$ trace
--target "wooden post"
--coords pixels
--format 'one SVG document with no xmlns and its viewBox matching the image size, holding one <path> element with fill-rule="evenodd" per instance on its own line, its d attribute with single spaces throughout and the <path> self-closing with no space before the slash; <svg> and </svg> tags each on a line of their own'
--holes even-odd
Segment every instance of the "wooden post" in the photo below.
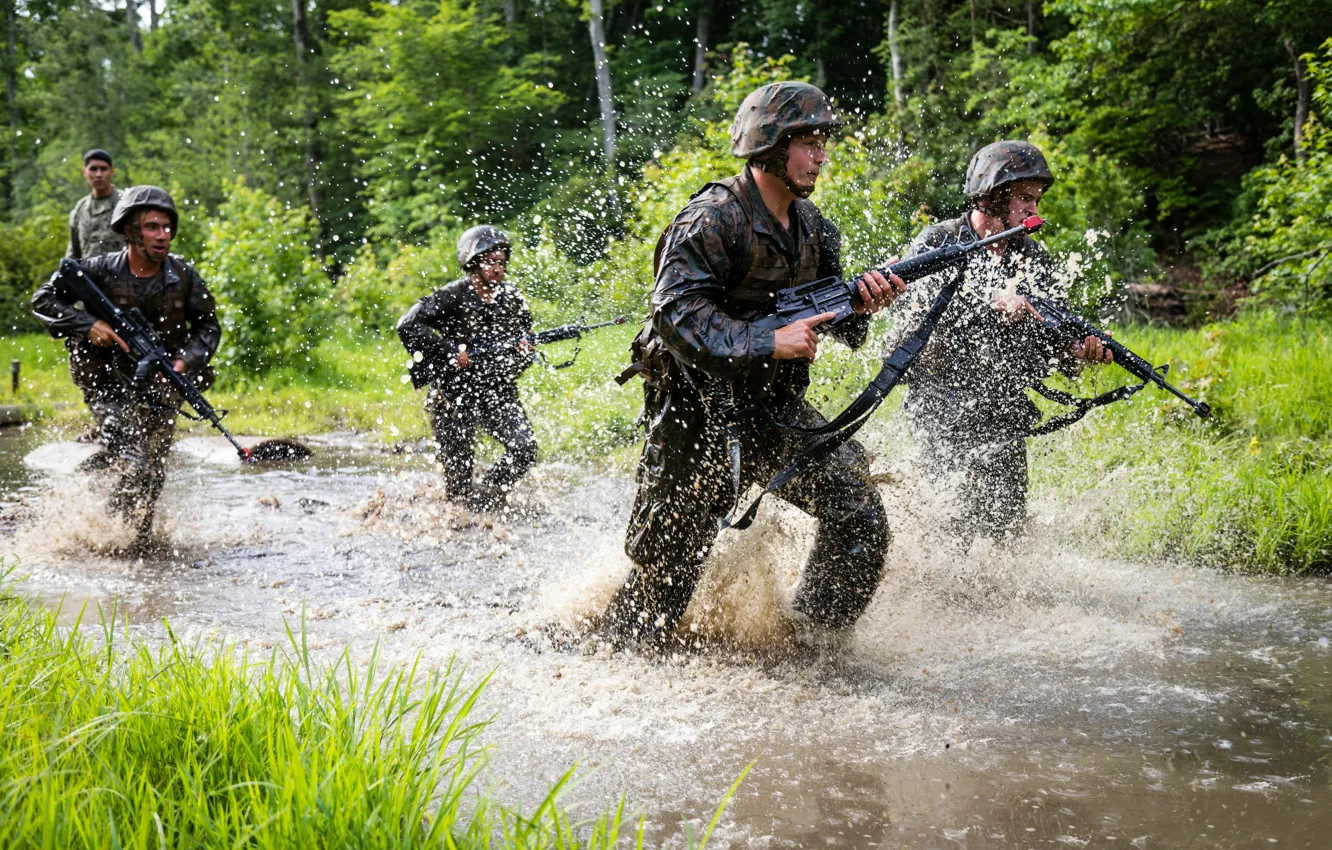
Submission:
<svg viewBox="0 0 1332 850">
<path fill-rule="evenodd" d="M 21 362 L 17 359 L 12 359 L 10 365 L 12 394 L 17 395 L 19 390 L 20 382 L 20 374 Z"/>
</svg>

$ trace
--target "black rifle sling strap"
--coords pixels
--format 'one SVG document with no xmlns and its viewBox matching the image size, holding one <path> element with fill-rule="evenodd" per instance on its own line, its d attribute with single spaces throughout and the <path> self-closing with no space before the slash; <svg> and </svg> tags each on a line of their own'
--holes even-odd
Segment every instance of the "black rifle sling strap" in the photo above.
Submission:
<svg viewBox="0 0 1332 850">
<path fill-rule="evenodd" d="M 1129 398 L 1147 385 L 1143 383 L 1126 385 L 1090 398 L 1079 397 L 1038 383 L 1030 388 L 1050 401 L 1074 408 L 1063 414 L 1056 416 L 1033 428 L 1025 436 L 1041 436 L 1056 432 L 1079 421 L 1092 409 Z M 1163 366 L 1161 370 L 1166 370 L 1169 366 Z"/>
<path fill-rule="evenodd" d="M 831 421 L 817 428 L 801 429 L 773 421 L 780 427 L 803 434 L 803 444 L 788 464 L 778 472 L 738 519 L 732 520 L 731 515 L 718 521 L 721 528 L 747 529 L 752 523 L 763 497 L 780 489 L 806 473 L 818 462 L 828 457 L 852 437 L 870 418 L 918 357 L 962 283 L 963 276 L 959 271 L 939 292 L 914 332 L 885 358 L 878 374 L 847 408 Z"/>
</svg>

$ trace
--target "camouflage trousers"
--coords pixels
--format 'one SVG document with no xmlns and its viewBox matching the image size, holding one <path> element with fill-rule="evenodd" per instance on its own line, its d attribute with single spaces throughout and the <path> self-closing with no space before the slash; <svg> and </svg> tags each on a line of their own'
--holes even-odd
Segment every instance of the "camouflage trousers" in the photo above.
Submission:
<svg viewBox="0 0 1332 850">
<path fill-rule="evenodd" d="M 1002 538 L 1020 530 L 1027 517 L 1028 463 L 1025 436 L 1040 414 L 1025 396 L 1002 404 L 973 406 L 980 413 L 964 415 L 938 405 L 920 403 L 920 395 L 909 397 L 905 408 L 911 434 L 921 449 L 924 474 L 947 491 L 955 505 L 955 515 L 946 523 L 950 532 L 965 543 L 977 537 Z"/>
<path fill-rule="evenodd" d="M 140 403 L 129 391 L 100 387 L 83 389 L 85 401 L 93 417 L 98 438 L 103 448 L 81 465 L 83 469 L 113 475 L 110 506 L 135 528 L 140 538 L 146 537 L 151 531 L 156 505 L 165 481 L 167 456 L 173 442 L 177 410 L 174 406 L 152 407 Z"/>
<path fill-rule="evenodd" d="M 626 552 L 635 564 L 631 574 L 613 598 L 606 613 L 606 630 L 619 639 L 665 643 L 686 610 L 702 573 L 703 564 L 719 532 L 718 520 L 728 514 L 735 501 L 728 428 L 696 392 L 677 392 L 663 399 L 654 414 L 637 473 L 639 487 L 627 529 Z M 812 471 L 773 494 L 819 520 L 815 541 L 793 603 L 794 609 L 824 627 L 839 629 L 852 625 L 867 606 L 878 585 L 891 536 L 881 498 L 868 479 L 868 461 L 862 447 L 850 441 Z M 731 432 L 739 445 L 741 494 L 753 484 L 764 484 L 785 465 L 800 445 L 799 437 L 762 418 L 744 418 Z M 822 424 L 824 418 L 803 399 L 794 399 L 772 411 L 780 420 L 808 428 Z"/>
<path fill-rule="evenodd" d="M 531 425 L 521 404 L 516 385 L 509 383 L 488 387 L 483 398 L 474 398 L 464 393 L 452 398 L 434 386 L 427 393 L 425 404 L 437 445 L 437 459 L 444 471 L 446 492 L 453 498 L 479 497 L 478 507 L 491 507 L 502 502 L 511 489 L 536 461 L 538 449 Z M 503 445 L 506 451 L 486 472 L 477 488 L 473 484 L 474 452 L 477 429 L 484 431 Z"/>
</svg>

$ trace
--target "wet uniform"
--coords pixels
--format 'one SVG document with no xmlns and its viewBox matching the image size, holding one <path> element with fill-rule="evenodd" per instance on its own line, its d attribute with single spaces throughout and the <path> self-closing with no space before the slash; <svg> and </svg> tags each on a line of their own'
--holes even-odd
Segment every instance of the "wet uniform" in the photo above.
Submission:
<svg viewBox="0 0 1332 850">
<path fill-rule="evenodd" d="M 467 277 L 453 282 L 416 303 L 399 321 L 398 332 L 408 352 L 422 356 L 412 367 L 413 385 L 429 387 L 425 403 L 437 444 L 437 459 L 444 469 L 447 492 L 459 498 L 472 494 L 473 456 L 477 428 L 487 432 L 504 446 L 507 452 L 489 468 L 480 485 L 481 496 L 498 501 L 536 461 L 538 447 L 518 394 L 517 379 L 532 362 L 532 356 L 518 351 L 516 342 L 533 334 L 533 320 L 522 294 L 508 282 L 496 286 L 490 303 L 482 300 Z M 465 345 L 471 361 L 467 367 L 458 367 L 454 356 Z"/>
<path fill-rule="evenodd" d="M 622 635 L 659 641 L 669 635 L 687 607 L 723 518 L 735 503 L 731 448 L 737 446 L 741 490 L 765 482 L 785 465 L 800 444 L 799 436 L 775 426 L 767 416 L 744 416 L 730 429 L 723 408 L 761 408 L 778 421 L 810 427 L 824 423 L 822 415 L 803 398 L 809 383 L 809 361 L 773 360 L 774 332 L 753 326 L 752 320 L 771 313 L 775 291 L 840 273 L 840 237 L 807 199 L 793 202 L 788 230 L 767 210 L 748 168 L 741 175 L 708 185 L 689 203 L 664 234 L 653 300 L 652 324 L 635 343 L 636 366 L 646 379 L 644 417 L 649 432 L 637 473 L 639 487 L 627 530 L 626 551 L 636 567 L 607 610 L 607 622 Z M 890 536 L 878 491 L 868 481 L 868 462 L 862 447 L 850 441 L 812 471 L 775 494 L 819 520 L 817 537 L 793 606 L 821 625 L 837 628 L 853 624 L 877 588 Z M 870 320 L 858 316 L 843 325 L 837 337 L 852 347 L 863 344 Z"/>
<path fill-rule="evenodd" d="M 84 259 L 120 251 L 126 247 L 125 237 L 112 230 L 110 223 L 114 209 L 123 194 L 114 187 L 109 197 L 98 199 L 90 194 L 79 200 L 69 215 L 69 236 L 64 257 L 74 259 Z"/>
<path fill-rule="evenodd" d="M 111 504 L 137 524 L 142 534 L 151 527 L 154 507 L 165 479 L 166 455 L 173 441 L 175 420 L 182 400 L 159 375 L 145 391 L 132 386 L 133 363 L 118 348 L 94 346 L 86 335 L 96 319 L 76 307 L 74 295 L 66 291 L 57 274 L 36 290 L 32 300 L 33 312 L 52 336 L 63 339 L 70 356 L 70 374 L 92 413 L 103 449 L 93 465 L 115 468 L 119 475 Z M 177 255 L 169 255 L 152 278 L 137 278 L 130 270 L 126 249 L 82 261 L 89 276 L 119 308 L 138 308 L 156 332 L 172 359 L 184 360 L 185 373 L 205 389 L 214 377 L 208 363 L 220 343 L 221 332 L 210 291 L 193 267 Z"/>
<path fill-rule="evenodd" d="M 904 408 L 914 437 L 921 446 L 927 472 L 956 488 L 959 514 L 951 525 L 960 537 L 1000 536 L 1017 529 L 1025 517 L 1028 474 L 1025 436 L 1042 416 L 1024 390 L 1050 376 L 1055 369 L 1074 376 L 1081 369 L 1078 360 L 1049 346 L 1035 331 L 1034 321 L 1011 322 L 991 304 L 997 290 L 1057 297 L 1053 261 L 1043 246 L 1026 236 L 1009 242 L 1003 255 L 976 254 L 963 271 L 948 272 L 918 281 L 893 307 L 894 329 L 887 342 L 890 348 L 917 324 L 918 318 L 952 274 L 968 275 L 906 379 L 909 388 Z M 913 255 L 947 245 L 974 241 L 978 238 L 964 217 L 929 226 L 913 242 L 909 252 Z"/>
</svg>

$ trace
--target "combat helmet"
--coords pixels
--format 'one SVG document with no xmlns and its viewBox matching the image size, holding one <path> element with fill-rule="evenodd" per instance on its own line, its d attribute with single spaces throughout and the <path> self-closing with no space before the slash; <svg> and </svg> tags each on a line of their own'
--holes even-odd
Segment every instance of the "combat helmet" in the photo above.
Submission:
<svg viewBox="0 0 1332 850">
<path fill-rule="evenodd" d="M 819 130 L 833 132 L 843 125 L 827 97 L 819 88 L 805 82 L 787 81 L 763 86 L 748 95 L 741 104 L 730 130 L 732 155 L 744 159 L 760 157 L 776 148 L 782 140 L 797 134 Z"/>
<path fill-rule="evenodd" d="M 508 252 L 511 248 L 510 240 L 503 231 L 492 225 L 477 225 L 464 232 L 458 240 L 456 254 L 459 264 L 464 270 L 468 269 L 477 257 L 496 248 L 502 247 Z"/>
<path fill-rule="evenodd" d="M 1044 156 L 1036 146 L 1026 141 L 1006 140 L 987 145 L 976 153 L 969 164 L 964 183 L 963 191 L 967 199 L 974 202 L 991 195 L 995 191 L 1010 183 L 1034 179 L 1041 180 L 1045 190 L 1055 181 Z"/>
<path fill-rule="evenodd" d="M 111 228 L 115 233 L 123 235 L 132 213 L 139 209 L 155 209 L 166 213 L 169 217 L 173 234 L 177 233 L 179 216 L 175 205 L 169 193 L 159 187 L 148 185 L 140 185 L 129 188 L 123 192 L 113 211 L 110 223 Z"/>
</svg>

